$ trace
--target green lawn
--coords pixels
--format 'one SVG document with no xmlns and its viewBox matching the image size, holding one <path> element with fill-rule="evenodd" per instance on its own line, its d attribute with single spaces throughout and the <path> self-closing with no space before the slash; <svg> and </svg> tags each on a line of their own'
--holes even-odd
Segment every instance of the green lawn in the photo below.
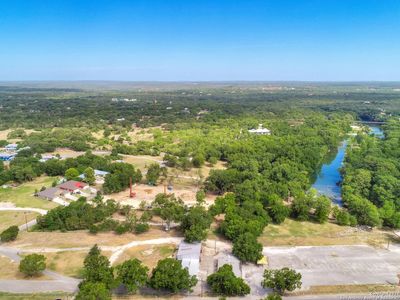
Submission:
<svg viewBox="0 0 400 300">
<path fill-rule="evenodd" d="M 0 300 L 52 300 L 57 299 L 68 300 L 72 299 L 72 295 L 70 294 L 60 292 L 48 293 L 42 293 L 24 294 L 20 294 L 6 293 L 0 292 Z"/>
<path fill-rule="evenodd" d="M 40 190 L 42 186 L 50 187 L 54 179 L 53 177 L 42 176 L 30 182 L 24 183 L 16 187 L 0 188 L 0 202 L 10 202 L 14 203 L 18 207 L 31 207 L 45 209 L 50 209 L 56 207 L 57 205 L 56 203 L 41 199 L 34 196 L 35 189 Z"/>
</svg>

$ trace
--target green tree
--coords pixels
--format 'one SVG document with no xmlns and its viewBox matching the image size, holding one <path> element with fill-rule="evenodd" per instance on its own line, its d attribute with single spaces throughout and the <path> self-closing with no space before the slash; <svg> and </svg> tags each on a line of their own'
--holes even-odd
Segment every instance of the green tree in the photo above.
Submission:
<svg viewBox="0 0 400 300">
<path fill-rule="evenodd" d="M 9 227 L 0 234 L 0 238 L 2 242 L 6 242 L 13 241 L 17 238 L 19 231 L 19 227 L 14 225 Z"/>
<path fill-rule="evenodd" d="M 331 201 L 325 196 L 319 196 L 315 198 L 314 203 L 313 205 L 315 209 L 314 216 L 315 220 L 320 223 L 325 223 L 328 219 L 331 209 Z"/>
<path fill-rule="evenodd" d="M 205 190 L 200 190 L 196 192 L 196 203 L 199 205 L 203 205 L 205 201 L 206 195 L 204 191 Z"/>
<path fill-rule="evenodd" d="M 255 263 L 262 258 L 262 245 L 258 242 L 256 237 L 250 232 L 246 232 L 238 237 L 233 244 L 233 254 L 238 257 L 241 261 L 246 262 L 251 262 Z"/>
<path fill-rule="evenodd" d="M 84 173 L 84 181 L 90 185 L 93 185 L 95 183 L 96 177 L 95 179 L 95 174 L 93 168 L 89 167 L 85 169 L 83 175 Z"/>
<path fill-rule="evenodd" d="M 200 241 L 205 239 L 207 235 L 207 231 L 212 221 L 211 217 L 204 207 L 200 206 L 194 206 L 189 209 L 187 213 L 183 216 L 180 228 L 184 231 L 185 240 L 190 243 L 197 241 Z"/>
<path fill-rule="evenodd" d="M 161 168 L 159 164 L 157 163 L 152 163 L 148 168 L 146 176 L 147 183 L 151 185 L 156 185 L 161 173 Z"/>
<path fill-rule="evenodd" d="M 274 293 L 272 294 L 271 294 L 264 298 L 263 300 L 282 300 L 282 299 L 281 295 L 277 294 L 278 293 Z"/>
<path fill-rule="evenodd" d="M 173 221 L 177 222 L 181 221 L 184 215 L 185 210 L 184 205 L 182 199 L 176 198 L 174 194 L 170 195 L 158 194 L 152 204 L 153 208 L 155 214 L 160 216 L 166 223 L 166 230 L 170 230 L 170 223 Z"/>
<path fill-rule="evenodd" d="M 274 223 L 279 224 L 281 224 L 288 217 L 290 212 L 290 208 L 288 206 L 284 205 L 283 201 L 276 194 L 277 198 L 272 198 L 269 202 L 269 204 L 267 210 L 269 215 L 272 219 Z"/>
<path fill-rule="evenodd" d="M 100 250 L 96 244 L 90 250 L 84 261 L 83 274 L 84 283 L 90 282 L 93 283 L 102 283 L 109 289 L 113 288 L 115 284 L 113 269 L 110 265 L 109 259 L 101 254 Z"/>
<path fill-rule="evenodd" d="M 79 174 L 80 176 L 79 171 L 75 168 L 70 168 L 66 170 L 65 174 L 65 178 L 68 180 L 78 180 L 79 178 Z"/>
<path fill-rule="evenodd" d="M 133 293 L 137 291 L 140 287 L 144 286 L 147 280 L 147 274 L 149 270 L 146 266 L 143 266 L 141 262 L 135 258 L 126 261 L 121 264 L 117 266 L 117 280 L 126 286 L 129 292 Z"/>
<path fill-rule="evenodd" d="M 294 218 L 300 221 L 305 221 L 309 220 L 309 215 L 311 204 L 309 200 L 306 196 L 302 195 L 294 200 L 291 207 L 291 213 Z"/>
<path fill-rule="evenodd" d="M 198 168 L 202 166 L 204 164 L 205 160 L 204 154 L 200 153 L 196 153 L 192 158 L 192 163 L 194 167 Z"/>
<path fill-rule="evenodd" d="M 75 300 L 111 300 L 111 294 L 110 290 L 108 290 L 105 284 L 100 282 L 86 282 L 82 284 L 81 284 L 79 288 L 79 291 L 75 298 Z"/>
<path fill-rule="evenodd" d="M 246 295 L 250 293 L 250 287 L 246 284 L 242 278 L 236 277 L 232 270 L 232 266 L 227 264 L 226 264 L 218 269 L 218 271 L 212 274 L 207 277 L 207 283 L 210 287 L 213 293 L 218 295 L 229 296 L 242 296 Z"/>
<path fill-rule="evenodd" d="M 293 291 L 297 288 L 300 288 L 302 283 L 301 282 L 302 277 L 300 273 L 299 273 L 294 270 L 287 268 L 281 268 L 283 269 L 271 270 L 265 270 L 263 276 L 262 286 L 265 288 L 271 288 L 278 292 L 278 293 L 282 295 L 287 291 Z"/>
<path fill-rule="evenodd" d="M 149 285 L 153 288 L 159 290 L 166 290 L 170 291 L 174 293 L 185 290 L 189 290 L 197 284 L 197 280 L 195 276 L 190 276 L 188 270 L 185 268 L 183 268 L 180 261 L 171 258 L 167 258 L 162 260 L 158 261 L 157 266 L 153 269 L 151 277 L 149 281 Z"/>
<path fill-rule="evenodd" d="M 26 256 L 20 261 L 19 267 L 19 271 L 24 274 L 31 277 L 39 274 L 43 271 L 44 271 L 46 267 L 46 262 L 45 264 L 46 259 L 43 255 L 35 254 L 31 254 Z"/>
</svg>

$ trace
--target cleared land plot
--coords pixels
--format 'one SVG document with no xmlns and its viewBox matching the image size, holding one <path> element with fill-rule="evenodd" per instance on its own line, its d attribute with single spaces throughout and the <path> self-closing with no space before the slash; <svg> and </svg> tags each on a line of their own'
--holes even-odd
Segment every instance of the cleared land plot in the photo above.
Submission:
<svg viewBox="0 0 400 300">
<path fill-rule="evenodd" d="M 89 251 L 59 251 L 61 252 L 49 253 L 39 253 L 46 257 L 46 263 L 48 269 L 64 275 L 70 277 L 81 278 L 84 260 L 87 255 Z M 102 255 L 109 257 L 112 253 L 108 251 L 102 251 Z"/>
<path fill-rule="evenodd" d="M 132 164 L 143 172 L 146 171 L 147 167 L 151 165 L 151 164 L 158 163 L 162 162 L 163 160 L 161 156 L 139 155 L 121 155 L 123 159 L 124 162 Z"/>
<path fill-rule="evenodd" d="M 154 200 L 156 195 L 160 193 L 164 193 L 165 188 L 163 184 L 160 184 L 156 186 L 152 186 L 145 184 L 137 184 L 133 189 L 136 194 L 135 198 L 129 198 L 129 189 L 118 193 L 111 194 L 106 196 L 107 199 L 113 199 L 119 202 L 124 205 L 130 205 L 136 208 L 138 208 L 142 200 L 149 204 Z M 179 183 L 177 182 L 173 184 L 173 190 L 171 191 L 166 190 L 167 193 L 174 193 L 176 197 L 180 198 L 187 204 L 196 204 L 196 195 L 198 188 L 193 184 L 191 179 L 179 179 Z M 209 205 L 213 203 L 216 197 L 215 195 L 209 194 L 206 197 L 206 204 Z"/>
<path fill-rule="evenodd" d="M 34 212 L 30 212 L 10 211 L 0 211 L 0 232 L 1 232 L 9 227 L 14 225 L 19 226 L 25 224 L 25 216 L 26 218 L 27 223 L 28 222 L 36 218 L 39 214 Z"/>
<path fill-rule="evenodd" d="M 0 255 L 0 280 L 7 280 L 11 279 L 20 280 L 25 280 L 30 278 L 25 277 L 25 275 L 19 272 L 19 263 L 17 263 L 13 261 L 7 257 L 3 256 Z M 37 280 L 41 280 L 50 279 L 46 276 L 44 275 L 41 275 L 34 277 L 31 279 Z"/>
<path fill-rule="evenodd" d="M 0 188 L 0 202 L 7 202 L 15 204 L 18 207 L 31 207 L 43 209 L 49 209 L 53 208 L 58 205 L 53 202 L 44 200 L 34 196 L 35 190 L 40 190 L 43 186 L 47 187 L 51 186 L 54 179 L 53 177 L 42 176 L 30 182 L 24 183 L 16 187 Z"/>
<path fill-rule="evenodd" d="M 309 222 L 301 222 L 289 219 L 286 219 L 284 223 L 278 225 L 268 224 L 259 240 L 264 246 L 284 246 L 286 245 L 297 246 L 338 245 L 343 245 L 366 244 L 377 246 L 386 245 L 389 238 L 392 238 L 393 234 L 392 233 L 379 230 L 366 231 L 351 227 L 340 226 L 330 223 L 320 224 Z"/>
<path fill-rule="evenodd" d="M 134 258 L 139 259 L 142 263 L 148 267 L 150 271 L 157 265 L 158 260 L 160 260 L 169 257 L 174 253 L 176 249 L 176 245 L 172 244 L 165 244 L 163 245 L 146 245 L 134 247 L 130 248 L 123 252 L 114 265 L 119 264 L 129 259 Z"/>
<path fill-rule="evenodd" d="M 91 247 L 95 244 L 102 246 L 120 246 L 133 241 L 138 241 L 155 239 L 169 237 L 174 237 L 178 236 L 177 231 L 173 230 L 166 232 L 160 227 L 152 227 L 148 232 L 138 235 L 129 233 L 118 235 L 111 232 L 99 233 L 95 235 L 85 231 L 57 232 L 21 232 L 17 240 L 7 244 L 8 247 L 14 247 L 28 249 L 56 248 L 60 248 L 64 249 L 74 247 Z"/>
<path fill-rule="evenodd" d="M 400 271 L 400 254 L 382 249 L 378 249 L 368 246 L 319 246 L 317 247 L 265 247 L 263 252 L 268 258 L 269 264 L 269 268 L 276 269 L 287 267 L 294 269 L 302 274 L 303 287 L 306 288 L 313 286 L 375 284 L 392 284 L 396 285 L 398 281 L 397 275 Z"/>
</svg>

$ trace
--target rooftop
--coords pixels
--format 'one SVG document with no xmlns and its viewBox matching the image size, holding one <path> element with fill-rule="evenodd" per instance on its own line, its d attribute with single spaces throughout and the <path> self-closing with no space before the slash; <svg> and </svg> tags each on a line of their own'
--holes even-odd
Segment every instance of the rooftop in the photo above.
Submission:
<svg viewBox="0 0 400 300">
<path fill-rule="evenodd" d="M 199 259 L 200 257 L 201 247 L 201 243 L 187 243 L 183 241 L 182 241 L 179 246 L 177 254 L 177 258 L 178 260 L 189 259 Z"/>
</svg>

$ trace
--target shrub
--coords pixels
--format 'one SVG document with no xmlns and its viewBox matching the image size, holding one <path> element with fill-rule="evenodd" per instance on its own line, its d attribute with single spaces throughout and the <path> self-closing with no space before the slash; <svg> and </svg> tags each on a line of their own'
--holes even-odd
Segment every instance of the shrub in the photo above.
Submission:
<svg viewBox="0 0 400 300">
<path fill-rule="evenodd" d="M 46 258 L 42 255 L 36 254 L 30 254 L 23 258 L 20 263 L 19 267 L 19 271 L 24 274 L 28 276 L 33 276 L 37 275 L 43 271 L 45 270 L 46 266 L 45 262 Z"/>
<path fill-rule="evenodd" d="M 6 242 L 13 241 L 17 238 L 19 231 L 19 230 L 18 226 L 11 226 L 5 230 L 0 234 L 0 238 L 2 242 Z"/>
</svg>

